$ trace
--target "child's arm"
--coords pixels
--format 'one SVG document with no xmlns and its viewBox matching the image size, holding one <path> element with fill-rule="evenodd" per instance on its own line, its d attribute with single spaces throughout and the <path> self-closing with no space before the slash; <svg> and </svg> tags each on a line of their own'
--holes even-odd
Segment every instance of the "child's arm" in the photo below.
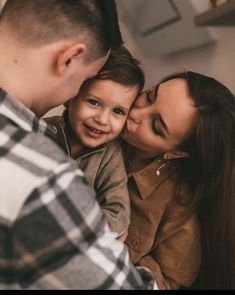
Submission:
<svg viewBox="0 0 235 295">
<path fill-rule="evenodd" d="M 96 178 L 95 189 L 97 193 L 98 200 L 112 230 L 120 234 L 127 229 L 130 222 L 130 203 L 128 190 L 127 185 L 127 178 L 123 161 L 121 148 L 117 142 L 110 143 L 104 156 L 102 162 L 100 166 L 99 173 Z"/>
</svg>

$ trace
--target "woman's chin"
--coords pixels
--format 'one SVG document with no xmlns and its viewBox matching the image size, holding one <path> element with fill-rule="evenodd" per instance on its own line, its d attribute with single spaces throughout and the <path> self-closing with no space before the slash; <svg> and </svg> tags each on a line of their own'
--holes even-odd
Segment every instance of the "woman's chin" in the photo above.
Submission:
<svg viewBox="0 0 235 295">
<path fill-rule="evenodd" d="M 131 123 L 131 121 L 127 119 L 126 123 L 124 127 L 124 129 L 127 133 L 130 129 Z"/>
<path fill-rule="evenodd" d="M 123 128 L 122 133 L 127 133 L 128 131 L 128 127 L 126 123 L 125 126 Z"/>
<path fill-rule="evenodd" d="M 122 135 L 122 139 L 130 145 L 133 145 L 132 141 L 130 137 L 129 135 L 128 137 L 128 132 L 123 132 Z"/>
</svg>

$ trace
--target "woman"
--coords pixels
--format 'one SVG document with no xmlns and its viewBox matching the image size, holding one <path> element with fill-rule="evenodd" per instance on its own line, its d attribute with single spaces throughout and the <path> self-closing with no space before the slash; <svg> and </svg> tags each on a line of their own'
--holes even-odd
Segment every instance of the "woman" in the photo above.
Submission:
<svg viewBox="0 0 235 295">
<path fill-rule="evenodd" d="M 233 240 L 234 226 L 232 219 L 234 191 L 235 104 L 235 98 L 227 88 L 214 79 L 191 71 L 168 76 L 155 87 L 141 94 L 131 112 L 123 135 L 125 163 L 128 176 L 128 186 L 130 194 L 132 211 L 131 216 L 131 221 L 126 242 L 130 251 L 131 257 L 134 263 L 148 267 L 155 273 L 157 282 L 160 289 L 174 289 L 184 286 L 189 288 L 196 279 L 192 288 L 207 289 L 229 289 L 235 287 L 233 266 L 235 247 Z"/>
</svg>

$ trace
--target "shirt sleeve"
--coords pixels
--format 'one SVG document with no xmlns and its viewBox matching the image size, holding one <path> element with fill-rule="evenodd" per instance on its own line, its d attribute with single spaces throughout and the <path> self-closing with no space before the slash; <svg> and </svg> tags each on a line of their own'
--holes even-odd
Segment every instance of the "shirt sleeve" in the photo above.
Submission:
<svg viewBox="0 0 235 295">
<path fill-rule="evenodd" d="M 107 151 L 103 159 L 102 164 L 99 170 L 99 174 L 96 178 L 95 189 L 97 192 L 99 202 L 102 209 L 108 221 L 109 226 L 113 232 L 117 232 L 119 234 L 129 227 L 130 219 L 130 200 L 127 185 L 127 177 L 124 165 L 121 148 L 118 143 L 114 142 L 111 146 Z"/>
<path fill-rule="evenodd" d="M 73 169 L 68 163 L 58 166 L 31 194 L 21 210 L 20 214 L 11 227 L 8 241 L 14 246 L 8 248 L 8 257 L 14 257 L 8 270 L 10 283 L 17 284 L 20 288 L 31 289 L 152 289 L 154 285 L 154 280 L 151 272 L 138 271 L 130 262 L 127 249 L 123 243 L 116 240 L 114 234 L 110 231 L 103 214 L 95 198 L 94 191 L 85 184 L 80 172 Z"/>
<path fill-rule="evenodd" d="M 176 289 L 182 286 L 189 287 L 195 280 L 198 274 L 201 262 L 200 241 L 200 228 L 197 216 L 195 214 L 178 221 L 174 219 L 170 219 L 170 216 L 166 216 L 164 222 L 158 230 L 156 242 L 150 253 L 140 259 L 137 264 L 149 268 L 155 275 L 159 289 Z"/>
</svg>

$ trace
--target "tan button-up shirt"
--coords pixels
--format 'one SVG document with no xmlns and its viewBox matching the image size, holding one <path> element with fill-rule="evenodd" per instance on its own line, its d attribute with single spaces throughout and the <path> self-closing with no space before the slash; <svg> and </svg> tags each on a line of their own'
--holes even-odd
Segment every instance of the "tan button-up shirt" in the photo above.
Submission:
<svg viewBox="0 0 235 295">
<path fill-rule="evenodd" d="M 77 167 L 83 171 L 86 177 L 88 184 L 95 189 L 96 193 L 97 199 L 106 217 L 110 227 L 113 232 L 121 233 L 127 229 L 130 221 L 130 201 L 127 186 L 127 177 L 124 166 L 121 147 L 118 142 L 113 141 L 109 143 L 90 150 L 90 151 L 74 160 Z M 62 116 L 56 116 L 48 118 L 43 118 L 54 127 L 59 142 L 67 153 L 70 155 L 70 150 L 65 129 L 64 115 Z"/>
<path fill-rule="evenodd" d="M 160 176 L 156 176 L 156 171 L 163 164 L 156 160 L 142 170 L 129 175 L 128 187 L 131 200 L 131 220 L 128 237 L 126 241 L 129 249 L 132 261 L 138 265 L 145 266 L 152 270 L 156 276 L 156 280 L 160 289 L 175 289 L 182 285 L 189 286 L 193 283 L 198 273 L 201 262 L 200 227 L 197 215 L 194 213 L 188 216 L 182 214 L 186 209 L 177 203 L 174 198 L 175 186 L 175 182 L 170 174 L 170 170 L 168 166 L 164 167 L 161 171 Z"/>
</svg>

